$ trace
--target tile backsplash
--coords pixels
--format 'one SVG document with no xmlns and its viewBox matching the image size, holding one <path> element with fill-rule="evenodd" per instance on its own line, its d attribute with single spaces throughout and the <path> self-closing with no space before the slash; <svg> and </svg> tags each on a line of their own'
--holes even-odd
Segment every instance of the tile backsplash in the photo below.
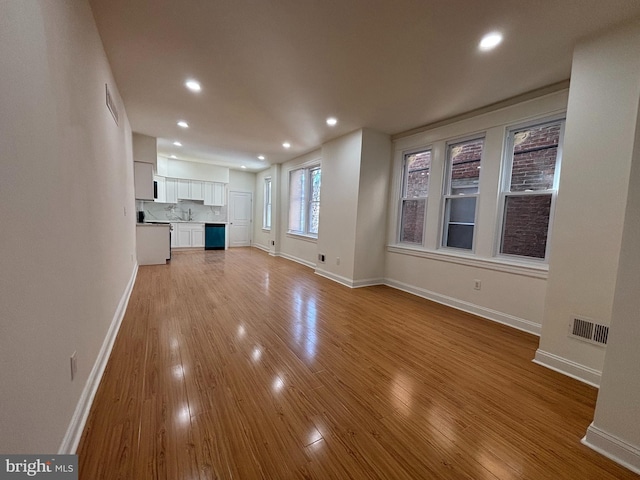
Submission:
<svg viewBox="0 0 640 480">
<path fill-rule="evenodd" d="M 189 218 L 189 208 L 191 211 L 191 221 L 198 222 L 227 222 L 227 206 L 207 206 L 197 202 L 187 201 L 181 201 L 176 204 L 161 203 L 153 202 L 143 202 L 143 209 L 145 213 L 145 221 L 187 221 Z"/>
</svg>

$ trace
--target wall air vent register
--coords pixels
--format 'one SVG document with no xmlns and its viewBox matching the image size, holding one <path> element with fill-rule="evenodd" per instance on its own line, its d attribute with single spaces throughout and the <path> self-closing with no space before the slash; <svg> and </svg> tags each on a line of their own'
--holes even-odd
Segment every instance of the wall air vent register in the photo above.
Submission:
<svg viewBox="0 0 640 480">
<path fill-rule="evenodd" d="M 602 346 L 606 346 L 609 332 L 609 327 L 605 325 L 595 323 L 590 320 L 584 318 L 574 317 L 570 325 L 569 336 L 594 344 Z"/>
</svg>

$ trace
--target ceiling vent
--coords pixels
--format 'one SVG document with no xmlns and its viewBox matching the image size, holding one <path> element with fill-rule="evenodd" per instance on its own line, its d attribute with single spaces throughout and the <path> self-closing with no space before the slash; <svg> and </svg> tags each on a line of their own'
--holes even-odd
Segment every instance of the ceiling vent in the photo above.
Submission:
<svg viewBox="0 0 640 480">
<path fill-rule="evenodd" d="M 609 327 L 607 326 L 595 323 L 587 319 L 583 318 L 574 317 L 571 322 L 569 336 L 594 344 L 602 346 L 606 346 L 609 332 Z"/>
</svg>

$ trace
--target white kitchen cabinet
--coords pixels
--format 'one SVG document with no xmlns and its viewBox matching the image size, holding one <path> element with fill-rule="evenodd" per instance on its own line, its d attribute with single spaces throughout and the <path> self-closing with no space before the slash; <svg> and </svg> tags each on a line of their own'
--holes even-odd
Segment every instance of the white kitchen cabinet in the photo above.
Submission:
<svg viewBox="0 0 640 480">
<path fill-rule="evenodd" d="M 157 176 L 157 175 L 153 177 L 157 185 L 157 197 L 153 201 L 160 203 L 166 203 L 166 181 L 165 177 Z"/>
<path fill-rule="evenodd" d="M 177 247 L 191 247 L 191 228 L 183 228 L 181 223 L 179 225 L 178 230 Z"/>
<path fill-rule="evenodd" d="M 177 203 L 178 198 L 177 187 L 177 180 L 173 178 L 165 178 L 165 203 Z"/>
<path fill-rule="evenodd" d="M 139 200 L 147 200 L 152 201 L 154 200 L 153 183 L 153 165 L 149 163 L 139 162 L 134 162 L 134 188 L 135 198 Z"/>
<path fill-rule="evenodd" d="M 184 222 L 177 224 L 177 247 L 204 247 L 204 223 L 198 223 Z"/>
<path fill-rule="evenodd" d="M 225 184 L 217 182 L 209 182 L 197 180 L 180 179 L 158 176 L 151 177 L 157 182 L 157 195 L 156 202 L 165 203 L 176 203 L 180 200 L 191 200 L 204 201 L 204 205 L 213 206 L 224 206 L 226 189 Z M 153 190 L 151 190 L 151 197 L 153 197 Z"/>
<path fill-rule="evenodd" d="M 178 194 L 177 192 L 178 199 L 191 199 L 190 186 L 190 180 L 180 179 L 178 179 L 177 182 Z"/>
<path fill-rule="evenodd" d="M 204 200 L 204 196 L 203 181 L 190 180 L 190 199 L 195 200 Z"/>
<path fill-rule="evenodd" d="M 204 200 L 204 184 L 205 182 L 197 180 L 178 179 L 178 198 L 188 200 Z"/>
<path fill-rule="evenodd" d="M 173 222 L 169 225 L 171 225 L 171 247 L 173 248 L 178 247 L 178 223 L 173 223 Z"/>
<path fill-rule="evenodd" d="M 212 206 L 224 206 L 224 198 L 225 186 L 223 183 L 213 182 L 204 182 L 204 204 Z"/>
<path fill-rule="evenodd" d="M 204 226 L 202 225 L 198 228 L 193 228 L 192 231 L 192 238 L 191 236 L 192 243 L 192 247 L 204 247 L 205 242 L 204 239 Z"/>
</svg>

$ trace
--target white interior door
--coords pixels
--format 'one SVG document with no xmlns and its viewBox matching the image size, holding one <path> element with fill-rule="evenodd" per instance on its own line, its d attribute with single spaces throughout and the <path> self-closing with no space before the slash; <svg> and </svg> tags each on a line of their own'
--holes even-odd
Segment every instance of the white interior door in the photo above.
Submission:
<svg viewBox="0 0 640 480">
<path fill-rule="evenodd" d="M 252 207 L 252 193 L 248 192 L 237 192 L 231 191 L 229 194 L 229 220 L 230 224 L 229 241 L 229 247 L 251 246 Z"/>
</svg>

